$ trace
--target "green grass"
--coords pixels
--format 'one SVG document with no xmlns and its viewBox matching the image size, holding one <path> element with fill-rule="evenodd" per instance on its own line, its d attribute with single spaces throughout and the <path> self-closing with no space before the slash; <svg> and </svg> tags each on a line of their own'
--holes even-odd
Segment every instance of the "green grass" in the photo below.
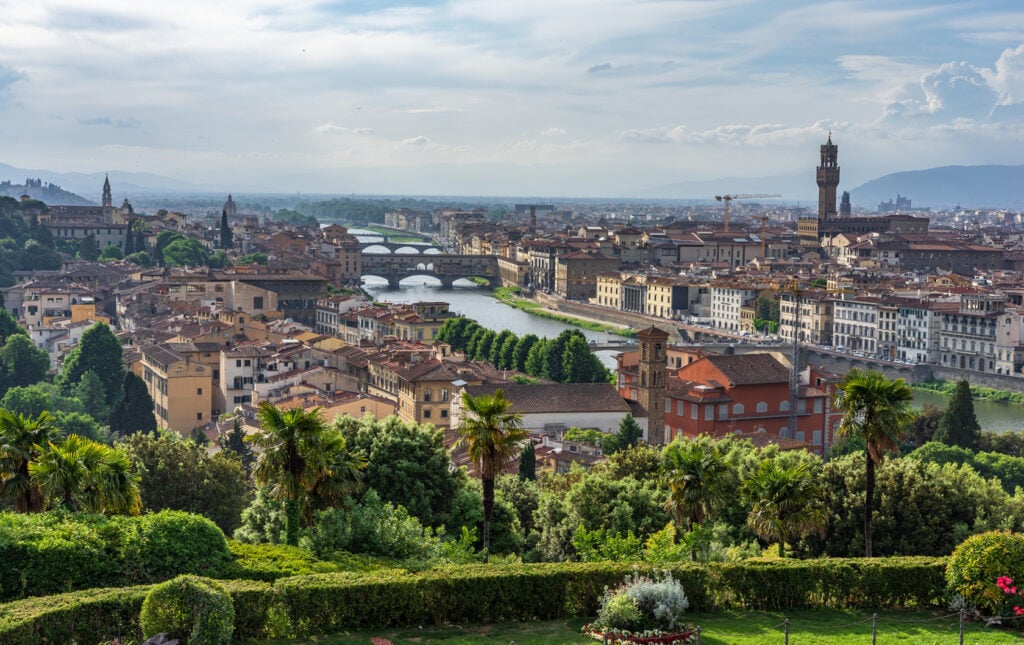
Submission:
<svg viewBox="0 0 1024 645">
<path fill-rule="evenodd" d="M 398 243 L 408 243 L 412 242 L 423 243 L 431 243 L 432 241 L 428 237 L 413 235 L 405 235 L 392 229 L 360 224 L 354 228 L 371 231 L 382 235 L 387 236 L 389 242 Z"/>
<path fill-rule="evenodd" d="M 511 287 L 500 287 L 493 290 L 494 297 L 501 302 L 532 315 L 556 321 L 594 331 L 608 333 L 635 339 L 635 331 L 619 325 L 607 324 L 575 317 L 571 315 L 553 311 L 546 308 L 534 301 L 524 298 L 518 297 L 518 289 Z"/>
<path fill-rule="evenodd" d="M 972 398 L 980 400 L 1020 405 L 1024 405 L 1024 393 L 1000 390 L 983 386 L 970 385 Z M 950 397 L 956 392 L 956 381 L 940 380 L 918 383 L 911 386 L 916 389 L 943 394 Z"/>
<path fill-rule="evenodd" d="M 768 645 L 785 643 L 784 620 L 790 619 L 790 644 L 795 645 L 871 645 L 872 612 L 861 611 L 825 610 L 794 610 L 786 612 L 720 612 L 691 614 L 689 620 L 702 628 L 701 645 Z M 318 643 L 328 645 L 369 645 L 374 638 L 385 639 L 395 645 L 418 644 L 471 645 L 482 643 L 509 643 L 514 640 L 517 645 L 592 645 L 598 641 L 581 636 L 580 629 L 586 621 L 578 619 L 480 626 L 454 626 L 362 631 L 307 641 L 289 641 L 294 644 Z M 952 645 L 958 643 L 958 618 L 944 613 L 921 611 L 879 611 L 877 644 L 924 645 Z M 1024 644 L 1024 638 L 1017 632 L 988 628 L 982 623 L 967 623 L 964 644 L 975 645 Z"/>
</svg>

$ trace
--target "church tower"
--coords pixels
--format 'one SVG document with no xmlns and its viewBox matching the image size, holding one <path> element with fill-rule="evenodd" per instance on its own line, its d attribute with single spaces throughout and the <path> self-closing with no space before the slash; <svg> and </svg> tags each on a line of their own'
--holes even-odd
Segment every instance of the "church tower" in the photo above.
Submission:
<svg viewBox="0 0 1024 645">
<path fill-rule="evenodd" d="M 648 416 L 647 441 L 653 445 L 663 445 L 667 443 L 665 424 L 665 411 L 667 364 L 667 332 L 652 326 L 637 333 L 640 354 L 638 368 L 637 400 L 646 409 Z"/>
<path fill-rule="evenodd" d="M 106 177 L 103 185 L 102 200 L 102 218 L 105 223 L 111 223 L 113 219 L 113 209 L 111 188 L 108 175 Z"/>
<path fill-rule="evenodd" d="M 836 207 L 837 189 L 840 178 L 840 169 L 837 163 L 838 147 L 831 142 L 831 133 L 829 133 L 827 143 L 821 146 L 820 151 L 821 160 L 818 167 L 816 176 L 819 193 L 818 220 L 825 220 L 834 219 L 837 214 Z"/>
</svg>

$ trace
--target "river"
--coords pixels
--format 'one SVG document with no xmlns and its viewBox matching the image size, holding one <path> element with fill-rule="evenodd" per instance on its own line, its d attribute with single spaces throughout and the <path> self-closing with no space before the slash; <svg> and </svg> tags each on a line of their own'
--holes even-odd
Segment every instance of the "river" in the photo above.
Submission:
<svg viewBox="0 0 1024 645">
<path fill-rule="evenodd" d="M 602 343 L 614 337 L 607 334 L 579 328 L 555 321 L 536 317 L 501 303 L 492 297 L 487 290 L 468 280 L 457 280 L 452 290 L 440 290 L 439 281 L 426 277 L 413 277 L 403 280 L 399 289 L 390 289 L 385 279 L 370 276 L 364 278 L 364 289 L 377 300 L 405 303 L 419 301 L 443 301 L 449 303 L 453 311 L 471 318 L 483 326 L 497 331 L 507 329 L 521 336 L 527 333 L 550 337 L 556 336 L 566 329 L 579 329 L 587 339 Z M 1024 406 L 975 400 L 975 413 L 983 430 L 998 432 L 1024 430 Z M 934 392 L 915 390 L 914 404 L 918 409 L 929 403 L 943 409 L 948 403 L 948 397 Z M 607 368 L 614 369 L 616 351 L 602 351 L 597 354 Z M 382 239 L 380 235 L 369 231 L 349 229 L 361 239 L 368 242 Z M 426 252 L 438 252 L 432 248 Z"/>
</svg>

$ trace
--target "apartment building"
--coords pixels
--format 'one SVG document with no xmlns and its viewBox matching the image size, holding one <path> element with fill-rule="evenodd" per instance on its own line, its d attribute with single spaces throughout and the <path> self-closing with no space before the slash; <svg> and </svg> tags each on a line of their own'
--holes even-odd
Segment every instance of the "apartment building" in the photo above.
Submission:
<svg viewBox="0 0 1024 645">
<path fill-rule="evenodd" d="M 158 425 L 186 436 L 195 428 L 206 424 L 213 419 L 214 393 L 214 370 L 208 365 L 193 360 L 190 352 L 177 351 L 173 345 L 153 345 L 142 349 L 142 377 L 154 402 L 154 411 Z"/>
</svg>

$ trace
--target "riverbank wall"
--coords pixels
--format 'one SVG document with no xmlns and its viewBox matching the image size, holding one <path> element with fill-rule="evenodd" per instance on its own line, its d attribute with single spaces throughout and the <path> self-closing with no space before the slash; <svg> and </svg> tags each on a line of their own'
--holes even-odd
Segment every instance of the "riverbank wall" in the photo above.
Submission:
<svg viewBox="0 0 1024 645">
<path fill-rule="evenodd" d="M 535 292 L 533 298 L 538 304 L 559 312 L 609 323 L 631 327 L 636 330 L 646 328 L 652 325 L 669 333 L 670 342 L 680 343 L 684 341 L 675 323 L 661 318 L 613 310 L 603 307 L 586 303 L 571 301 L 540 292 Z"/>
</svg>

